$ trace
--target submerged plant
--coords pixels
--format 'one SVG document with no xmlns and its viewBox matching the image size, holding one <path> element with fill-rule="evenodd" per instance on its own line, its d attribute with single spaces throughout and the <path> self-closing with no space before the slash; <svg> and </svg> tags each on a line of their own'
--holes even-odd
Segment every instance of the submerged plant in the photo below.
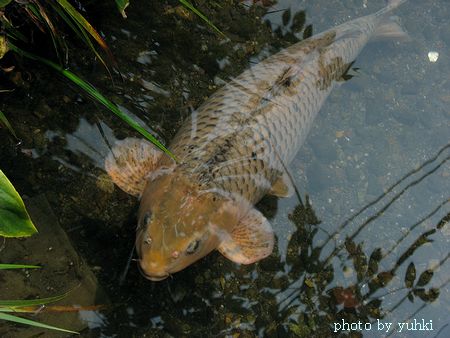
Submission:
<svg viewBox="0 0 450 338">
<path fill-rule="evenodd" d="M 0 320 L 4 320 L 26 325 L 55 330 L 68 333 L 78 334 L 78 332 L 73 331 L 49 325 L 15 315 L 17 313 L 32 313 L 38 311 L 39 309 L 47 304 L 58 301 L 66 297 L 67 293 L 60 295 L 51 297 L 28 300 L 0 300 Z M 14 264 L 0 264 L 0 269 L 8 269 L 31 268 L 40 268 L 39 266 L 35 266 Z M 14 315 L 10 313 L 15 313 Z"/>
</svg>

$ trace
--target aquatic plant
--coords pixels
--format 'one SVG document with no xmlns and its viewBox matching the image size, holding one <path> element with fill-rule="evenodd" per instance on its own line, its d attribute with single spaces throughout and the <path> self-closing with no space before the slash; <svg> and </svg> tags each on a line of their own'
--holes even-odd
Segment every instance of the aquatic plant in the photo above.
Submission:
<svg viewBox="0 0 450 338">
<path fill-rule="evenodd" d="M 9 130 L 12 135 L 17 138 L 16 134 L 10 123 L 2 111 L 0 111 L 0 125 L 1 125 Z"/>
<path fill-rule="evenodd" d="M 86 44 L 98 59 L 107 67 L 107 63 L 97 50 L 93 42 L 100 46 L 106 54 L 109 62 L 115 64 L 111 51 L 101 36 L 76 8 L 73 7 L 67 0 L 45 1 L 24 1 L 0 0 L 0 22 L 2 26 L 2 32 L 7 41 L 13 41 L 23 43 L 29 46 L 32 44 L 32 32 L 31 27 L 28 32 L 21 31 L 18 27 L 27 27 L 33 24 L 40 32 L 48 32 L 54 45 L 54 49 L 60 61 L 67 64 L 67 58 L 68 50 L 61 27 L 60 21 L 64 21 L 71 31 Z"/>
<path fill-rule="evenodd" d="M 38 232 L 30 218 L 22 199 L 4 173 L 0 169 L 0 236 L 7 237 L 28 237 Z M 8 313 L 17 313 L 36 312 L 44 305 L 63 299 L 68 293 L 60 295 L 46 298 L 27 300 L 0 300 L 0 320 L 5 320 L 27 325 L 56 330 L 69 333 L 78 333 L 72 331 L 41 323 L 14 315 Z M 37 269 L 41 268 L 40 266 L 19 264 L 10 264 L 0 263 L 0 270 L 19 269 Z"/>
<path fill-rule="evenodd" d="M 4 320 L 37 327 L 55 330 L 68 333 L 78 334 L 78 332 L 73 331 L 49 325 L 10 314 L 11 313 L 30 313 L 38 311 L 43 306 L 50 303 L 58 301 L 67 296 L 67 293 L 60 295 L 51 297 L 28 300 L 0 300 L 0 320 Z M 0 269 L 39 268 L 39 266 L 12 264 L 0 264 Z"/>
<path fill-rule="evenodd" d="M 25 51 L 19 47 L 21 43 L 29 45 L 30 41 L 15 25 L 14 19 L 19 18 L 20 25 L 29 20 L 42 32 L 46 31 L 50 34 L 59 62 L 66 65 L 67 61 L 68 48 L 56 22 L 61 18 L 77 37 L 83 41 L 106 68 L 109 72 L 108 65 L 94 46 L 93 41 L 105 51 L 111 64 L 116 65 L 114 58 L 108 46 L 100 35 L 83 15 L 66 0 L 48 1 L 26 1 L 0 0 L 0 22 L 2 26 L 2 32 L 0 32 L 0 60 L 10 50 L 20 55 L 42 62 L 57 71 L 85 91 L 91 98 L 100 103 L 124 121 L 130 126 L 146 138 L 157 147 L 174 159 L 173 154 L 152 135 L 131 118 L 119 110 L 116 105 L 106 98 L 91 85 L 70 71 L 58 64 L 41 57 Z M 180 3 L 198 16 L 223 37 L 227 37 L 210 20 L 187 0 L 179 0 Z M 17 137 L 5 115 L 0 110 L 0 124 L 7 128 L 13 136 Z M 125 10 L 129 4 L 129 0 L 115 0 L 122 17 L 126 18 Z"/>
</svg>

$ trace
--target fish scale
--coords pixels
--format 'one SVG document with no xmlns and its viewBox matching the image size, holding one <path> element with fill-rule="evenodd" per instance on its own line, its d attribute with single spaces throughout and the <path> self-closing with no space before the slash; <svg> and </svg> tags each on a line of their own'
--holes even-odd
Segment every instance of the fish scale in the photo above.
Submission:
<svg viewBox="0 0 450 338">
<path fill-rule="evenodd" d="M 177 169 L 199 181 L 204 189 L 216 189 L 243 197 L 251 203 L 256 203 L 269 191 L 270 187 L 293 158 L 304 141 L 321 106 L 333 88 L 340 82 L 351 64 L 389 11 L 401 3 L 398 1 L 374 14 L 351 21 L 289 47 L 247 70 L 215 93 L 187 120 L 170 145 L 170 149 L 182 164 Z"/>
</svg>

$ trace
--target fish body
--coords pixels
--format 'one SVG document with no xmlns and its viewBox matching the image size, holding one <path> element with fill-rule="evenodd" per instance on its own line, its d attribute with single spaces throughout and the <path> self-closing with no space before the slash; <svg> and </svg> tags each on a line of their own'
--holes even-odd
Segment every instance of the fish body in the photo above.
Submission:
<svg viewBox="0 0 450 338">
<path fill-rule="evenodd" d="M 181 269 L 216 249 L 235 262 L 247 264 L 260 260 L 272 252 L 274 240 L 273 230 L 266 218 L 253 207 L 264 195 L 288 196 L 293 190 L 287 172 L 288 166 L 304 141 L 320 108 L 332 89 L 344 80 L 350 67 L 361 50 L 374 35 L 404 35 L 398 25 L 388 17 L 389 13 L 405 0 L 393 0 L 379 12 L 348 22 L 293 45 L 251 67 L 216 92 L 187 119 L 169 146 L 179 163 L 159 153 L 148 143 L 135 139 L 127 139 L 118 143 L 106 160 L 106 168 L 115 182 L 125 191 L 141 197 L 136 244 L 141 271 L 150 279 L 160 280 Z"/>
</svg>

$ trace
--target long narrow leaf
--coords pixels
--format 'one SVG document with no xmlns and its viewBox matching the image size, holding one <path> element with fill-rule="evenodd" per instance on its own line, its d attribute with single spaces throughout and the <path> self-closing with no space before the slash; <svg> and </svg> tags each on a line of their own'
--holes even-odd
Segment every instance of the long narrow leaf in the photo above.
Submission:
<svg viewBox="0 0 450 338">
<path fill-rule="evenodd" d="M 17 136 L 14 130 L 6 117 L 2 111 L 0 111 L 0 124 L 4 125 L 11 133 L 16 139 L 17 137 Z"/>
<path fill-rule="evenodd" d="M 0 312 L 27 313 L 50 313 L 48 312 L 55 313 L 69 313 L 85 311 L 99 311 L 106 307 L 103 305 L 80 306 L 76 305 L 67 305 L 69 306 L 61 305 L 44 305 L 46 306 L 38 305 L 34 306 L 18 307 L 11 308 L 7 307 L 3 308 L 0 305 Z"/>
<path fill-rule="evenodd" d="M 73 20 L 93 37 L 96 41 L 104 50 L 107 54 L 112 63 L 116 63 L 112 53 L 104 40 L 86 19 L 66 0 L 57 0 L 58 4 L 64 9 Z"/>
<path fill-rule="evenodd" d="M 56 296 L 44 298 L 27 300 L 0 300 L 0 307 L 6 307 L 13 308 L 18 307 L 22 307 L 39 305 L 43 305 L 54 302 L 58 301 L 66 297 L 70 291 L 63 294 Z M 0 312 L 2 311 L 1 308 L 0 308 Z"/>
<path fill-rule="evenodd" d="M 7 37 L 10 38 L 7 40 L 13 39 L 20 40 L 26 43 L 28 42 L 28 39 L 15 27 L 4 17 L 2 17 L 1 19 L 0 17 L 0 22 L 4 25 L 4 29 L 6 32 Z"/>
<path fill-rule="evenodd" d="M 26 325 L 29 325 L 37 327 L 55 330 L 63 332 L 75 334 L 80 334 L 77 332 L 73 331 L 64 329 L 49 325 L 41 323 L 27 319 L 12 315 L 4 313 L 0 313 L 0 319 L 1 319 L 18 323 Z"/>
<path fill-rule="evenodd" d="M 50 3 L 50 4 L 58 15 L 63 19 L 73 32 L 77 35 L 79 39 L 85 43 L 100 61 L 104 66 L 109 74 L 109 69 L 107 64 L 95 47 L 90 38 L 84 27 L 71 17 L 69 18 L 66 13 L 58 4 Z"/>
<path fill-rule="evenodd" d="M 62 8 L 56 4 L 52 3 L 49 3 L 57 13 L 66 23 L 70 28 L 78 37 L 82 41 L 86 44 L 105 67 L 109 71 L 106 63 L 103 59 L 99 53 L 95 48 L 85 29 L 76 22 L 72 21 L 66 14 Z"/>
<path fill-rule="evenodd" d="M 48 28 L 53 45 L 58 58 L 60 58 L 60 49 L 63 49 L 63 45 L 60 38 L 58 36 L 55 28 L 45 11 L 40 5 L 37 1 L 36 3 L 29 3 L 25 8 L 32 12 L 38 21 L 42 23 L 45 23 Z"/>
<path fill-rule="evenodd" d="M 64 69 L 60 66 L 48 60 L 22 50 L 13 44 L 10 44 L 10 49 L 20 54 L 32 59 L 37 60 L 49 66 L 59 72 L 73 82 L 87 93 L 93 98 L 103 105 L 137 131 L 151 142 L 157 147 L 173 159 L 177 161 L 174 155 L 161 143 L 152 135 L 148 132 L 136 122 L 117 108 L 117 106 L 110 101 L 99 92 L 91 85 L 77 76 L 69 70 Z"/>
<path fill-rule="evenodd" d="M 14 264 L 0 264 L 0 270 L 9 269 L 24 269 L 33 268 L 31 269 L 41 268 L 41 266 L 32 265 Z"/>
<path fill-rule="evenodd" d="M 179 0 L 180 3 L 184 6 L 190 10 L 198 16 L 204 21 L 219 34 L 223 37 L 226 38 L 228 37 L 218 28 L 202 13 L 192 5 L 189 1 L 185 0 Z"/>
</svg>

